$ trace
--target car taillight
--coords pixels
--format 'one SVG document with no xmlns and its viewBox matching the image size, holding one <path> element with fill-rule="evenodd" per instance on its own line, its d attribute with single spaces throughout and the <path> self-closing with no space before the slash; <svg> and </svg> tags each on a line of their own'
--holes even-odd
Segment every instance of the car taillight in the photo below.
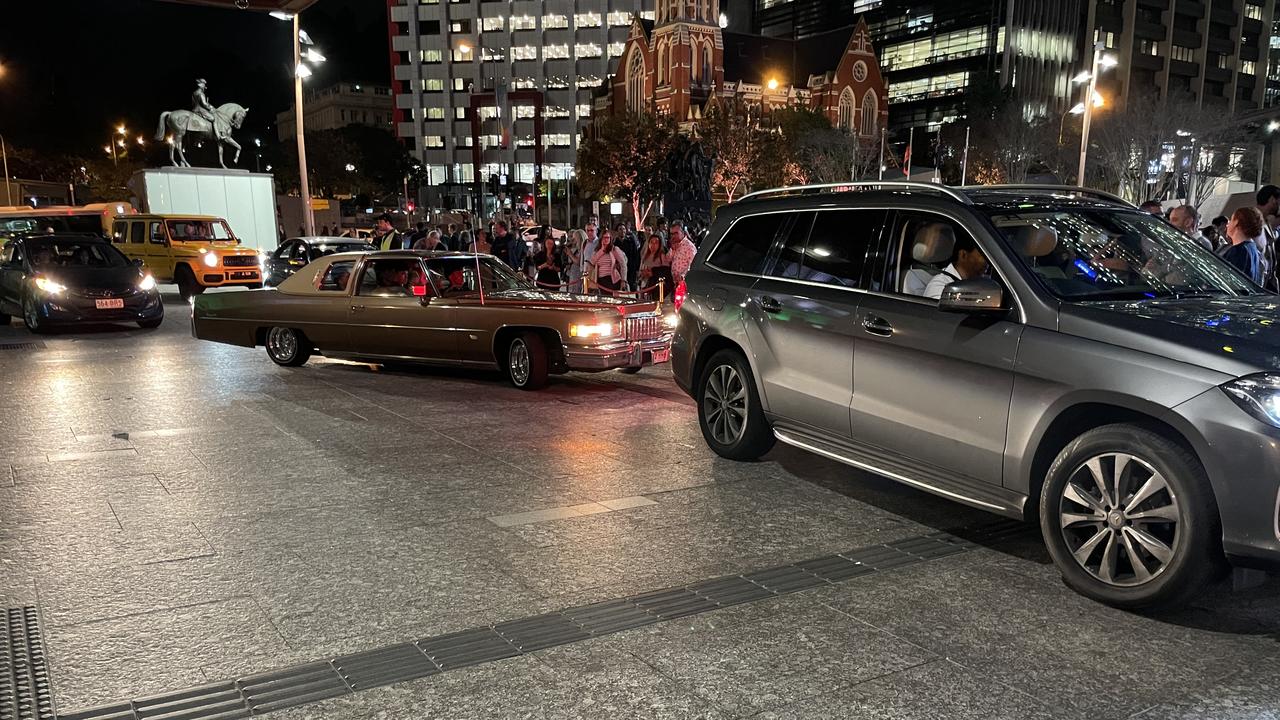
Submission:
<svg viewBox="0 0 1280 720">
<path fill-rule="evenodd" d="M 679 312 L 686 299 L 687 295 L 687 289 L 685 281 L 682 279 L 676 287 L 673 296 L 674 309 Z"/>
</svg>

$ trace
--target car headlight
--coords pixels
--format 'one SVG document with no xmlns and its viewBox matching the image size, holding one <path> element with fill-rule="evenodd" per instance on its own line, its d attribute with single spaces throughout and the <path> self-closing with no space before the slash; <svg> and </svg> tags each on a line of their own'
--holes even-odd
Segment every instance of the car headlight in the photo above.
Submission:
<svg viewBox="0 0 1280 720">
<path fill-rule="evenodd" d="M 219 261 L 217 255 L 213 253 L 205 253 L 203 256 L 203 263 L 207 266 L 211 268 L 216 267 Z"/>
<path fill-rule="evenodd" d="M 1260 421 L 1276 427 L 1280 427 L 1280 375 L 1270 374 L 1258 374 L 1233 380 L 1221 386 L 1224 391 L 1235 403 L 1252 416 Z"/>
<path fill-rule="evenodd" d="M 663 321 L 666 328 L 674 330 L 679 326 L 679 315 L 676 313 L 671 313 L 664 316 Z"/>
<path fill-rule="evenodd" d="M 597 338 L 604 338 L 613 336 L 618 332 L 619 324 L 607 323 L 589 324 L 570 324 L 569 333 L 571 337 L 584 339 Z"/>
<path fill-rule="evenodd" d="M 37 277 L 35 281 L 37 288 L 45 293 L 54 294 L 60 294 L 66 290 L 66 286 L 43 277 Z"/>
<path fill-rule="evenodd" d="M 144 292 L 154 290 L 156 286 L 156 283 L 153 276 L 147 273 L 141 280 L 138 285 L 138 289 Z"/>
</svg>

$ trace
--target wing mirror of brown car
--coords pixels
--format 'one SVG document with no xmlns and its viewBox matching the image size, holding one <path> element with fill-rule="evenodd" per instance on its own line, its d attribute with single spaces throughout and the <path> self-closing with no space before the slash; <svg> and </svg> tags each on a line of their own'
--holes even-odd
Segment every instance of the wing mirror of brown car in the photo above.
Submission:
<svg viewBox="0 0 1280 720">
<path fill-rule="evenodd" d="M 939 309 L 943 311 L 965 313 L 996 313 L 1005 311 L 1003 288 L 995 281 L 987 277 L 956 281 L 946 286 L 939 301 Z"/>
</svg>

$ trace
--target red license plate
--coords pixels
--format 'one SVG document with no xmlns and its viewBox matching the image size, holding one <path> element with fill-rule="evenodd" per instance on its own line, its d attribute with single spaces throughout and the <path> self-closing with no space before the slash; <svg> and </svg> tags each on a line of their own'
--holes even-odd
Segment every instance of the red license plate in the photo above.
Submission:
<svg viewBox="0 0 1280 720">
<path fill-rule="evenodd" d="M 116 298 L 118 299 L 101 299 L 95 300 L 95 305 L 97 309 L 122 309 L 124 306 L 124 300 Z"/>
<path fill-rule="evenodd" d="M 652 362 L 656 364 L 667 362 L 669 359 L 670 351 L 669 347 L 664 349 L 652 351 Z"/>
</svg>

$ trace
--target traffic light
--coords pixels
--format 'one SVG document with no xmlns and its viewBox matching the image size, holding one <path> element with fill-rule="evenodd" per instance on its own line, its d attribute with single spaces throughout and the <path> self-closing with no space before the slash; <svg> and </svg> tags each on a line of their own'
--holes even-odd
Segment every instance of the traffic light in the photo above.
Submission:
<svg viewBox="0 0 1280 720">
<path fill-rule="evenodd" d="M 415 204 L 412 200 L 406 201 L 406 211 L 409 213 L 413 213 L 415 209 Z"/>
<path fill-rule="evenodd" d="M 534 198 L 531 194 L 526 196 L 524 202 L 527 207 L 532 208 L 534 203 Z"/>
</svg>

